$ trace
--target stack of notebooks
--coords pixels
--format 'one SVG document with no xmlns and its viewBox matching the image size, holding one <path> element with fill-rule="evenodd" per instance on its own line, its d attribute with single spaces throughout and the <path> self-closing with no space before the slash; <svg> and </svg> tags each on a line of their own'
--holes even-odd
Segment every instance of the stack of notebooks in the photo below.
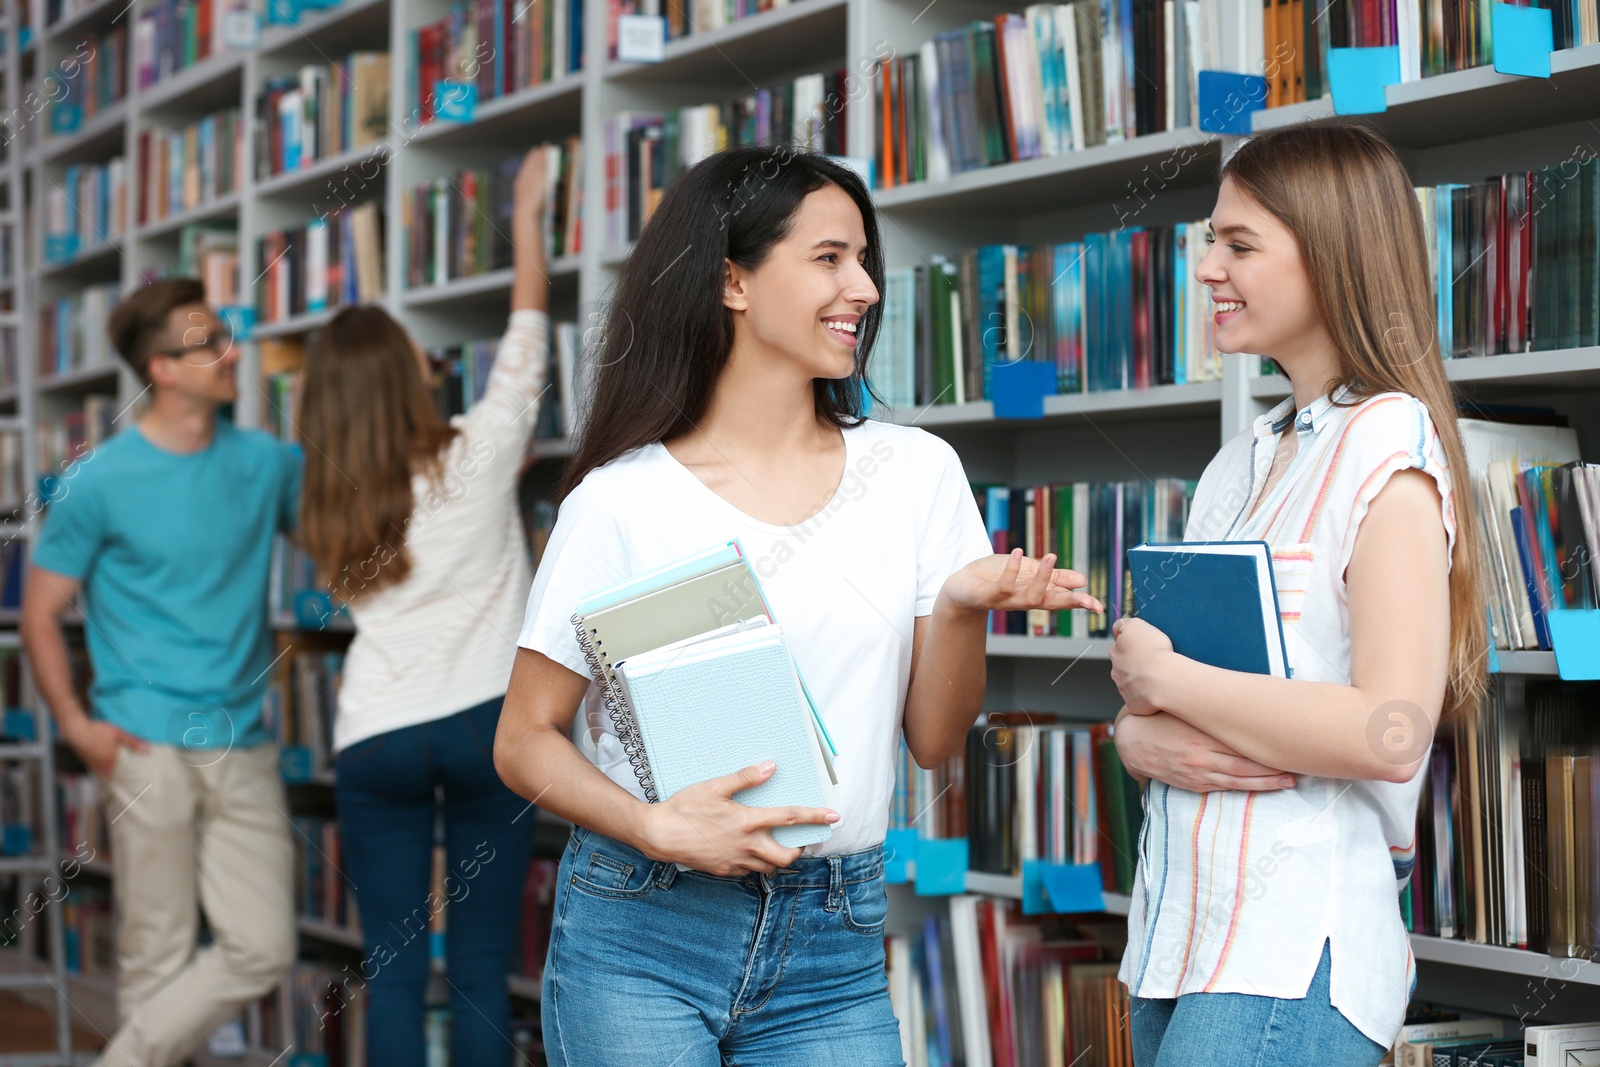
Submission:
<svg viewBox="0 0 1600 1067">
<path fill-rule="evenodd" d="M 578 605 L 573 622 L 593 676 L 604 690 L 606 709 L 648 801 L 665 801 L 684 788 L 772 759 L 778 768 L 766 782 L 735 794 L 734 800 L 751 807 L 833 807 L 835 748 L 795 664 L 782 628 L 776 623 L 737 539 L 593 594 Z M 780 845 L 800 847 L 825 841 L 832 835 L 828 825 L 779 826 L 771 832 Z"/>
</svg>

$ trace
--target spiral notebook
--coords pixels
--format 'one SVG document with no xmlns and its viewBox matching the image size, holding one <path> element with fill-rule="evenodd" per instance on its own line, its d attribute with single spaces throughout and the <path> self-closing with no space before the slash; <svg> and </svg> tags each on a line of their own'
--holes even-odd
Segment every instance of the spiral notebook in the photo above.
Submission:
<svg viewBox="0 0 1600 1067">
<path fill-rule="evenodd" d="M 761 617 L 623 659 L 615 668 L 619 691 L 634 717 L 659 799 L 666 801 L 683 788 L 772 759 L 777 769 L 764 783 L 735 793 L 734 800 L 753 807 L 832 807 L 834 802 L 832 785 L 781 626 Z M 797 848 L 829 839 L 832 830 L 824 824 L 773 827 L 771 834 L 780 844 Z"/>
<path fill-rule="evenodd" d="M 626 659 L 742 624 L 776 622 L 737 539 L 595 593 L 578 603 L 572 620 L 592 676 L 602 686 L 607 712 L 647 799 L 653 802 L 665 799 L 659 790 L 649 748 L 640 731 L 637 716 L 619 682 L 616 667 Z M 790 659 L 791 669 L 828 784 L 838 783 L 832 758 L 838 753 L 797 668 Z M 714 744 L 715 737 L 702 737 L 704 744 Z"/>
</svg>

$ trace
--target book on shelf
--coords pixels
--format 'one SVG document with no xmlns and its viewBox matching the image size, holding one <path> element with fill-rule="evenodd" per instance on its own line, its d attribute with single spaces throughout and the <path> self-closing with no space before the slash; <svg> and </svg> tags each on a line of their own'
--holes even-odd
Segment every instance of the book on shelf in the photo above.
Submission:
<svg viewBox="0 0 1600 1067">
<path fill-rule="evenodd" d="M 536 857 L 531 859 L 522 889 L 520 935 L 513 957 L 514 973 L 538 981 L 542 980 L 552 930 L 558 861 L 550 858 Z"/>
<path fill-rule="evenodd" d="M 277 659 L 269 676 L 263 714 L 264 726 L 284 751 L 282 761 L 285 779 L 301 782 L 330 771 L 333 764 L 332 740 L 338 690 L 344 667 L 343 650 L 305 645 L 297 639 L 281 635 L 278 640 L 291 651 Z"/>
<path fill-rule="evenodd" d="M 616 20 L 619 15 L 643 15 L 663 17 L 665 21 L 665 39 L 670 41 L 696 34 L 704 34 L 754 16 L 785 7 L 800 0 L 608 0 L 608 56 L 614 60 L 617 55 Z"/>
<path fill-rule="evenodd" d="M 844 154 L 848 139 L 846 109 L 827 103 L 842 100 L 849 73 L 842 68 L 802 76 L 731 99 L 656 113 L 622 111 L 605 119 L 603 141 L 606 188 L 606 248 L 613 248 L 635 239 L 670 184 L 689 167 L 715 152 L 746 145 L 786 145 L 835 156 Z"/>
<path fill-rule="evenodd" d="M 1444 724 L 1431 748 L 1418 817 L 1414 867 L 1401 896 L 1402 915 L 1413 932 L 1564 957 L 1592 958 L 1599 949 L 1600 899 L 1595 874 L 1600 864 L 1600 776 L 1590 771 L 1600 753 L 1600 737 L 1581 690 L 1550 681 L 1500 677 L 1493 680 L 1488 698 L 1478 713 Z"/>
<path fill-rule="evenodd" d="M 1589 159 L 1531 171 L 1502 174 L 1474 183 L 1451 183 L 1416 188 L 1428 243 L 1440 352 L 1446 359 L 1600 346 L 1600 160 Z"/>
<path fill-rule="evenodd" d="M 119 286 L 115 283 L 86 286 L 73 294 L 39 306 L 38 371 L 40 379 L 45 381 L 58 376 L 112 365 L 114 352 L 104 327 L 110 312 L 119 299 Z"/>
<path fill-rule="evenodd" d="M 532 552 L 532 568 L 536 572 L 555 524 L 557 508 L 553 500 L 540 496 L 527 505 L 523 511 L 523 524 Z"/>
<path fill-rule="evenodd" d="M 871 366 L 872 385 L 891 407 L 991 401 L 995 367 L 1020 361 L 1054 364 L 1053 394 L 1067 395 L 1221 379 L 1222 362 L 1214 344 L 1209 290 L 1194 281 L 1194 272 L 1205 252 L 1205 221 L 1088 234 L 1082 241 L 1030 247 L 1001 244 L 969 249 L 953 259 L 934 253 L 926 264 L 887 271 L 881 327 Z"/>
<path fill-rule="evenodd" d="M 485 395 L 491 369 L 501 340 L 494 338 L 436 347 L 425 351 L 432 371 L 432 386 L 438 412 L 445 420 L 467 412 Z M 557 439 L 565 436 L 571 419 L 566 385 L 574 368 L 578 344 L 577 323 L 551 322 L 546 371 L 547 386 L 539 399 L 533 434 L 536 439 Z"/>
<path fill-rule="evenodd" d="M 31 856 L 43 845 L 42 822 L 37 799 L 40 795 L 39 764 L 35 761 L 0 761 L 0 856 Z"/>
<path fill-rule="evenodd" d="M 23 503 L 31 489 L 24 467 L 22 431 L 0 431 L 0 508 L 10 508 Z M 0 605 L 6 599 L 4 586 L 0 584 Z"/>
<path fill-rule="evenodd" d="M 401 204 L 407 286 L 417 288 L 514 267 L 512 241 L 515 180 L 523 159 L 520 155 L 490 167 L 470 168 L 415 186 Z M 581 249 L 581 140 L 572 136 L 562 143 L 545 145 L 547 179 L 542 230 L 546 237 L 546 260 L 577 254 Z"/>
<path fill-rule="evenodd" d="M 530 7 L 513 0 L 457 0 L 443 17 L 408 31 L 407 97 L 408 121 L 417 124 L 429 123 L 448 101 L 451 88 L 441 82 L 475 86 L 479 104 L 577 73 L 583 67 L 583 0 L 559 0 Z"/>
<path fill-rule="evenodd" d="M 137 221 L 141 226 L 209 204 L 236 191 L 244 175 L 247 130 L 239 108 L 222 110 L 176 128 L 148 128 L 139 130 L 136 155 L 138 199 Z"/>
<path fill-rule="evenodd" d="M 267 1050 L 269 1057 L 282 1051 L 285 1064 L 297 1067 L 357 1067 L 368 1062 L 366 1052 L 366 981 L 349 965 L 337 968 L 329 964 L 301 960 L 294 964 L 282 987 L 249 1005 L 245 1011 L 245 1029 L 252 1047 Z M 444 1062 L 443 1047 L 434 1051 L 442 1057 L 430 1062 Z"/>
<path fill-rule="evenodd" d="M 340 833 L 336 818 L 300 815 L 292 818 L 294 829 L 296 914 L 320 923 L 354 932 L 361 929 L 356 897 L 347 891 L 347 879 L 340 874 L 343 865 Z"/>
<path fill-rule="evenodd" d="M 353 206 L 344 205 L 301 226 L 266 232 L 258 242 L 256 301 L 258 323 L 271 323 L 336 307 L 379 300 L 385 290 L 382 210 L 376 202 L 368 202 Z"/>
<path fill-rule="evenodd" d="M 133 29 L 131 62 L 137 87 L 146 89 L 227 49 L 224 20 L 229 7 L 227 0 L 157 0 L 141 11 Z"/>
<path fill-rule="evenodd" d="M 1600 606 L 1600 569 L 1593 560 L 1600 547 L 1600 465 L 1580 461 L 1577 432 L 1565 426 L 1519 424 L 1464 418 L 1459 423 L 1467 454 L 1482 542 L 1491 634 L 1496 647 L 1508 649 L 1552 649 L 1548 617 L 1555 610 L 1592 610 Z"/>
<path fill-rule="evenodd" d="M 1132 1067 L 1127 993 L 1116 977 L 1124 933 L 1107 924 L 1077 923 L 1057 917 L 1033 919 L 1022 916 L 1017 902 L 967 896 L 950 897 L 949 913 L 925 915 L 919 928 L 886 936 L 890 999 L 900 1023 L 902 1054 L 907 1062 L 932 1067 L 1066 1067 Z"/>
<path fill-rule="evenodd" d="M 1196 482 L 1172 477 L 1130 482 L 1085 482 L 1032 486 L 974 485 L 974 492 L 995 552 L 1003 555 L 1020 546 L 1033 559 L 1054 551 L 1059 565 L 1077 571 L 1088 579 L 1087 592 L 1107 607 L 1106 613 L 1091 613 L 1085 609 L 1051 612 L 1046 610 L 991 612 L 990 633 L 1083 638 L 1109 636 L 1111 625 L 1126 612 L 1132 597 L 1132 578 L 1126 564 L 1126 550 L 1142 542 L 1181 541 Z"/>
<path fill-rule="evenodd" d="M 50 70 L 50 78 L 60 84 L 48 96 L 51 101 L 48 124 L 52 137 L 69 137 L 89 121 L 125 99 L 129 84 L 127 67 L 128 49 L 126 24 L 119 23 L 98 34 L 85 34 L 69 57 L 65 57 Z"/>
<path fill-rule="evenodd" d="M 109 865 L 111 859 L 110 828 L 104 813 L 104 800 L 100 779 L 94 774 L 62 770 L 56 774 L 56 797 L 58 820 L 63 850 L 81 862 L 93 861 Z"/>
<path fill-rule="evenodd" d="M 183 227 L 179 234 L 178 273 L 183 276 L 197 278 L 203 283 L 207 302 L 214 307 L 237 305 L 240 301 L 241 279 L 237 229 L 230 225 L 192 223 Z"/>
<path fill-rule="evenodd" d="M 85 457 L 116 431 L 114 423 L 119 408 L 117 399 L 112 396 L 92 393 L 82 397 L 80 409 L 66 411 L 54 418 L 40 418 L 36 425 L 36 461 L 41 475 L 63 477 L 71 464 Z M 41 495 L 49 499 L 52 493 L 51 487 L 41 487 Z"/>
<path fill-rule="evenodd" d="M 116 156 L 104 165 L 74 164 L 67 167 L 59 183 L 46 179 L 44 253 L 47 262 L 65 262 L 90 249 L 121 238 L 127 233 L 126 190 L 126 171 L 122 157 Z"/>
<path fill-rule="evenodd" d="M 116 926 L 110 885 L 89 883 L 80 879 L 71 884 L 61 906 L 66 969 L 72 974 L 111 978 L 117 974 Z"/>
<path fill-rule="evenodd" d="M 256 99 L 257 174 L 258 180 L 310 166 L 314 162 L 380 143 L 387 135 L 389 107 L 389 55 L 385 52 L 354 52 L 328 65 L 305 65 L 296 74 L 268 78 Z"/>
<path fill-rule="evenodd" d="M 1020 876 L 1024 862 L 1039 861 L 1055 864 L 1099 864 L 1104 892 L 1128 894 L 1132 887 L 1137 838 L 1143 815 L 1140 787 L 1120 763 L 1108 722 L 1075 722 L 1051 712 L 989 712 L 968 734 L 964 752 L 938 769 L 919 768 L 902 743 L 889 820 L 890 829 L 915 829 L 921 838 L 967 838 L 969 870 L 1005 876 Z"/>
</svg>

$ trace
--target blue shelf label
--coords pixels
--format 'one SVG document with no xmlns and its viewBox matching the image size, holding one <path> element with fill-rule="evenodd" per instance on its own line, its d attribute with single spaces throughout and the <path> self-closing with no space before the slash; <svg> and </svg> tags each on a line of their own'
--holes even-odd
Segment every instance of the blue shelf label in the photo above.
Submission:
<svg viewBox="0 0 1600 1067">
<path fill-rule="evenodd" d="M 463 123 L 472 123 L 478 99 L 478 89 L 475 83 L 450 80 L 437 82 L 434 93 L 434 115 L 437 120 Z"/>
<path fill-rule="evenodd" d="M 1600 680 L 1600 609 L 1583 610 L 1561 610 L 1548 612 L 1547 620 L 1559 676 L 1565 680 Z"/>
<path fill-rule="evenodd" d="M 1516 6 L 1504 3 L 1495 3 L 1491 10 L 1493 58 L 1494 69 L 1500 73 L 1549 79 L 1551 75 L 1550 55 L 1554 49 L 1552 11 L 1548 9 Z"/>
<path fill-rule="evenodd" d="M 887 884 L 905 884 L 911 877 L 907 866 L 915 861 L 918 841 L 917 831 L 913 829 L 888 830 L 884 846 L 885 880 Z"/>
<path fill-rule="evenodd" d="M 968 841 L 964 838 L 952 839 L 918 839 L 916 853 L 915 892 L 919 895 L 953 895 L 965 892 L 966 871 L 968 864 Z"/>
<path fill-rule="evenodd" d="M 1341 115 L 1379 113 L 1387 110 L 1385 86 L 1401 82 L 1399 51 L 1397 46 L 1360 48 L 1329 48 L 1328 53 L 1328 74 L 1335 112 Z"/>
</svg>

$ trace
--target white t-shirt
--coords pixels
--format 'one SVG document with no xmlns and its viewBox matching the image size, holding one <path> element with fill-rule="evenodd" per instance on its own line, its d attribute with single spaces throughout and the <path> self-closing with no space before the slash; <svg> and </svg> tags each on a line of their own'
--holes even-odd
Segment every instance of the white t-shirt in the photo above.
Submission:
<svg viewBox="0 0 1600 1067">
<path fill-rule="evenodd" d="M 590 472 L 563 503 L 532 587 L 519 643 L 589 677 L 572 622 L 575 604 L 593 592 L 737 537 L 749 557 L 839 752 L 836 806 L 842 817 L 828 841 L 805 850 L 816 855 L 847 853 L 883 843 L 910 671 L 914 618 L 929 614 L 948 575 L 992 550 L 959 458 L 946 442 L 919 429 L 868 421 L 842 432 L 847 452 L 844 474 L 834 495 L 818 513 L 796 527 L 758 522 L 718 496 L 658 443 L 640 447 Z M 593 682 L 584 701 L 584 753 L 616 783 L 644 799 Z"/>
</svg>

